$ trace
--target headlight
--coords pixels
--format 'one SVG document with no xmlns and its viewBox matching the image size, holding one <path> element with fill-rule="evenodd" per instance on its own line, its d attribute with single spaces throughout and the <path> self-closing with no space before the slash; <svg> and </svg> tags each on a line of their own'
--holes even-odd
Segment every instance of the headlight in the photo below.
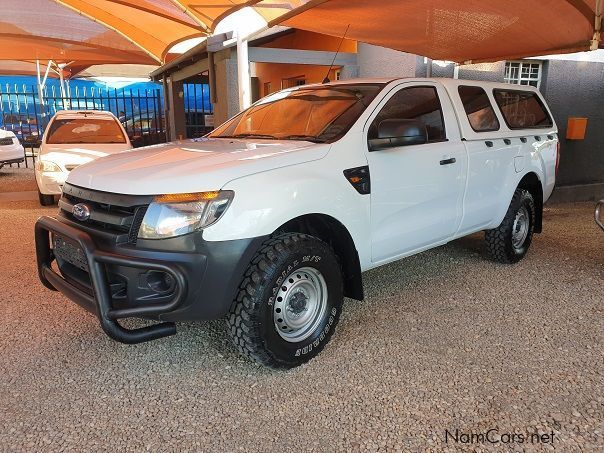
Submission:
<svg viewBox="0 0 604 453">
<path fill-rule="evenodd" d="M 38 160 L 37 165 L 39 171 L 44 172 L 62 172 L 61 168 L 58 165 L 53 162 L 41 160 Z"/>
<path fill-rule="evenodd" d="M 169 194 L 156 197 L 154 202 L 149 205 L 139 230 L 138 237 L 144 239 L 161 239 L 183 235 L 208 226 L 216 222 L 226 211 L 234 195 L 233 191 L 216 191 L 187 194 Z"/>
</svg>

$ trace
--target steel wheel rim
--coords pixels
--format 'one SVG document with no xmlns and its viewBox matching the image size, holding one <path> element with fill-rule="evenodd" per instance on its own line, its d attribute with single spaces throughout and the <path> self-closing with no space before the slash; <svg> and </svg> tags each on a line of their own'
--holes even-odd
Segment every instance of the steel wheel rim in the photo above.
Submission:
<svg viewBox="0 0 604 453">
<path fill-rule="evenodd" d="M 512 244 L 515 250 L 521 250 L 528 236 L 530 225 L 530 219 L 528 211 L 526 207 L 522 206 L 518 211 L 514 220 L 512 232 Z"/>
<path fill-rule="evenodd" d="M 326 282 L 319 270 L 309 267 L 304 267 L 293 272 L 284 279 L 281 287 L 276 295 L 273 310 L 275 328 L 281 337 L 288 342 L 299 342 L 309 337 L 319 326 L 327 309 L 328 292 Z"/>
</svg>

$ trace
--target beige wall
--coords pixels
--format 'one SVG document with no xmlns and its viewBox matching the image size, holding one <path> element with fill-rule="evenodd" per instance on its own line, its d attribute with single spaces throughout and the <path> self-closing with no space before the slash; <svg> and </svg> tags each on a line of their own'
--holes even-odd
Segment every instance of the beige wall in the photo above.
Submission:
<svg viewBox="0 0 604 453">
<path fill-rule="evenodd" d="M 239 110 L 238 105 L 238 93 L 237 70 L 236 52 L 233 52 L 230 48 L 214 54 L 214 58 L 216 79 L 216 97 L 217 101 L 214 105 L 214 123 L 216 127 L 221 124 L 231 117 L 237 114 Z"/>
<path fill-rule="evenodd" d="M 259 93 L 261 97 L 284 88 L 283 83 L 285 79 L 303 78 L 307 84 L 322 82 L 327 75 L 331 81 L 336 80 L 336 72 L 341 69 L 338 65 L 328 73 L 328 66 L 296 64 L 254 63 L 254 74 L 259 80 Z M 340 52 L 351 53 L 357 53 L 357 41 L 347 40 L 343 41 L 339 38 L 301 30 L 295 30 L 295 32 L 279 37 L 268 43 L 261 45 L 260 47 L 303 50 L 328 51 L 335 52 L 340 46 Z"/>
</svg>

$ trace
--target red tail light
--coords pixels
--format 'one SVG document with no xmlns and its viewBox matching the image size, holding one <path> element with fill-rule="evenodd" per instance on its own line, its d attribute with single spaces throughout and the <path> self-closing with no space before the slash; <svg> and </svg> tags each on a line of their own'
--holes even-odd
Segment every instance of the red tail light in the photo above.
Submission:
<svg viewBox="0 0 604 453">
<path fill-rule="evenodd" d="M 558 173 L 560 161 L 560 143 L 558 140 L 557 145 L 556 155 L 556 159 L 555 174 L 557 178 L 558 174 Z"/>
</svg>

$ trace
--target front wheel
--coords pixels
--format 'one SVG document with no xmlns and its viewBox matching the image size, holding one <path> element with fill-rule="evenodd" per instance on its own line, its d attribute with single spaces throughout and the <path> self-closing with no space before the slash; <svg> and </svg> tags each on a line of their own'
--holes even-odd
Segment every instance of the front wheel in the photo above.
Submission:
<svg viewBox="0 0 604 453">
<path fill-rule="evenodd" d="M 489 255 L 496 261 L 503 263 L 516 263 L 526 255 L 531 244 L 533 235 L 536 215 L 536 211 L 534 199 L 530 192 L 519 188 L 515 192 L 507 212 L 502 222 L 497 228 L 485 231 L 485 238 Z"/>
<path fill-rule="evenodd" d="M 227 325 L 230 336 L 240 352 L 260 364 L 274 368 L 291 368 L 306 362 L 318 354 L 329 340 L 339 319 L 343 298 L 343 284 L 341 268 L 336 255 L 328 244 L 314 237 L 298 233 L 284 233 L 273 237 L 264 244 L 255 256 L 245 274 L 232 309 L 227 319 Z"/>
</svg>

